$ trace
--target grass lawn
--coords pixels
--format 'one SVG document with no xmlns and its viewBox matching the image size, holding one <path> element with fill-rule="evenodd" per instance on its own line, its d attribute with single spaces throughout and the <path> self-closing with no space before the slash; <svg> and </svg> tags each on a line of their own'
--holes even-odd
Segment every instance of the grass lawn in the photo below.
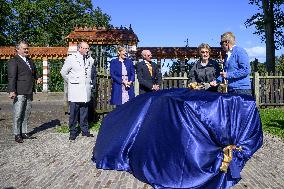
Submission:
<svg viewBox="0 0 284 189">
<path fill-rule="evenodd" d="M 60 133 L 69 133 L 69 126 L 67 125 L 62 125 L 58 127 L 56 127 L 56 131 Z M 100 127 L 101 121 L 99 121 L 95 123 L 91 123 L 90 126 L 90 131 L 93 131 L 98 132 Z"/>
<path fill-rule="evenodd" d="M 277 109 L 261 109 L 259 110 L 261 118 L 262 123 L 263 131 L 279 137 L 283 139 L 284 139 L 284 109 L 279 109 L 281 108 Z M 101 122 L 101 121 L 96 122 L 98 123 L 91 123 L 90 126 L 90 131 L 93 131 L 98 132 Z M 68 125 L 63 125 L 56 128 L 57 132 L 66 133 L 68 133 L 69 132 Z"/>
<path fill-rule="evenodd" d="M 284 139 L 284 109 L 280 109 L 260 109 L 260 113 L 262 124 L 263 131 L 280 137 L 280 138 Z"/>
</svg>

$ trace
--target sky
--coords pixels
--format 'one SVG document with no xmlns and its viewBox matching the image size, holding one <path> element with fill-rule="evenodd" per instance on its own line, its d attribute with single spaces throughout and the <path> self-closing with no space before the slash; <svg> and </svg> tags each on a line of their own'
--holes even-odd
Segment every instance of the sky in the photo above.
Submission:
<svg viewBox="0 0 284 189">
<path fill-rule="evenodd" d="M 236 37 L 236 44 L 246 49 L 251 60 L 258 58 L 260 62 L 265 62 L 265 43 L 261 41 L 260 36 L 252 33 L 256 31 L 253 25 L 246 29 L 244 22 L 258 11 L 256 6 L 248 4 L 249 0 L 141 0 L 143 1 L 127 0 L 120 1 L 114 0 L 92 0 L 94 7 L 100 7 L 103 12 L 111 16 L 111 24 L 116 27 L 122 26 L 127 27 L 131 24 L 132 28 L 138 37 L 139 40 L 138 47 L 181 47 L 187 45 L 186 41 L 188 38 L 188 46 L 195 47 L 202 43 L 207 43 L 212 47 L 219 47 L 220 37 L 222 33 L 229 31 L 233 32 Z M 284 54 L 284 48 L 276 52 L 276 55 Z"/>
</svg>

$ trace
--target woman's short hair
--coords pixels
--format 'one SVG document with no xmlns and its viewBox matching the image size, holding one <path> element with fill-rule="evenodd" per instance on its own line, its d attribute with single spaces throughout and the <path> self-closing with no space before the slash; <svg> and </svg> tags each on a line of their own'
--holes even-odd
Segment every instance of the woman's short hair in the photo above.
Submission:
<svg viewBox="0 0 284 189">
<path fill-rule="evenodd" d="M 207 45 L 209 44 L 203 43 L 199 45 L 198 48 L 198 53 L 200 57 L 201 53 L 201 49 L 207 49 L 210 55 L 211 49 L 209 45 Z"/>
<path fill-rule="evenodd" d="M 118 46 L 116 50 L 117 52 L 117 54 L 122 51 L 126 51 L 126 48 L 122 46 Z"/>
</svg>

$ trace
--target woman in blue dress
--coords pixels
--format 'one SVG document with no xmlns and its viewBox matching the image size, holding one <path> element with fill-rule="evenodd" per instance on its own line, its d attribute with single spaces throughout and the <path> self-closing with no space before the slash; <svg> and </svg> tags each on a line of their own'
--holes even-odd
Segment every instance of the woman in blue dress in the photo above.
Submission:
<svg viewBox="0 0 284 189">
<path fill-rule="evenodd" d="M 135 69 L 132 61 L 128 58 L 127 57 L 127 53 L 125 48 L 123 47 L 118 47 L 117 50 L 118 58 L 111 60 L 110 65 L 110 74 L 112 81 L 112 87 L 111 98 L 110 103 L 113 105 L 119 105 L 123 104 L 129 100 L 129 99 L 134 98 L 134 87 L 133 85 L 135 77 Z"/>
</svg>

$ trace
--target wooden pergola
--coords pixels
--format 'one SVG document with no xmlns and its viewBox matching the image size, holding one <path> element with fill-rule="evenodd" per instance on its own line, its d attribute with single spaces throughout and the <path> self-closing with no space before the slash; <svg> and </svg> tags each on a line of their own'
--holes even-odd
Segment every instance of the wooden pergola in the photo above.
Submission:
<svg viewBox="0 0 284 189">
<path fill-rule="evenodd" d="M 142 50 L 150 50 L 152 54 L 153 58 L 160 59 L 173 59 L 177 58 L 182 60 L 188 58 L 186 59 L 193 58 L 197 58 L 198 56 L 198 51 L 197 47 L 139 47 L 137 48 L 136 57 L 141 57 L 141 54 Z M 211 50 L 210 57 L 214 58 L 214 59 L 219 57 L 220 53 L 224 54 L 221 47 L 211 47 Z"/>
</svg>

